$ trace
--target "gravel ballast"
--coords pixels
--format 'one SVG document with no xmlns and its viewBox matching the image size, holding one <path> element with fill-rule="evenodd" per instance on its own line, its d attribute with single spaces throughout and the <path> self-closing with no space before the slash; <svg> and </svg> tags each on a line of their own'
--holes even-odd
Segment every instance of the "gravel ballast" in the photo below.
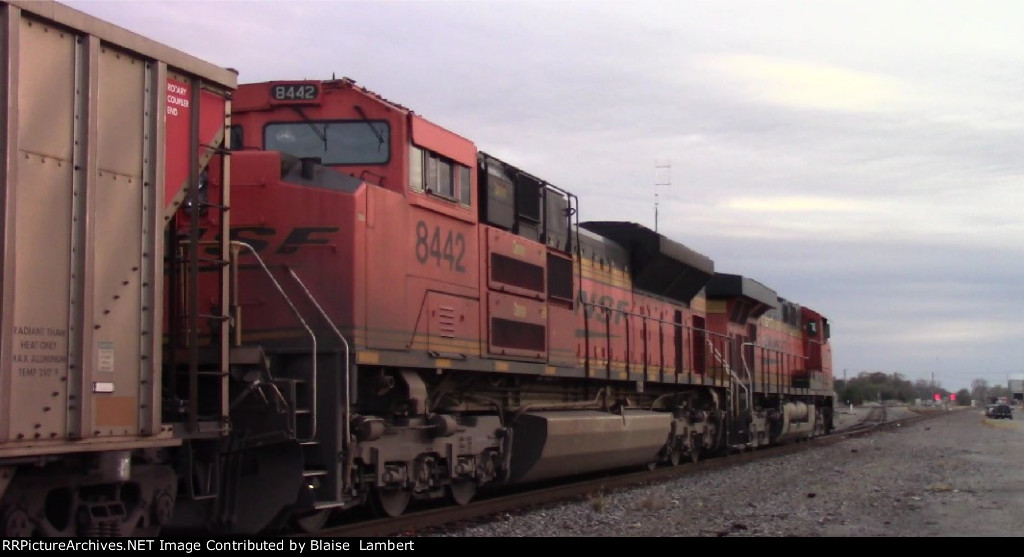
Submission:
<svg viewBox="0 0 1024 557">
<path fill-rule="evenodd" d="M 497 521 L 446 533 L 450 536 L 486 537 L 767 536 L 899 536 L 1017 536 L 1024 533 L 1024 449 L 1024 420 L 987 420 L 979 408 L 946 410 L 931 419 L 800 453 L 782 456 L 621 492 L 596 493 L 587 500 L 561 504 L 541 509 L 505 514 Z M 848 426 L 868 415 L 866 408 L 838 415 L 839 427 Z M 886 409 L 889 421 L 906 415 L 909 409 Z"/>
</svg>

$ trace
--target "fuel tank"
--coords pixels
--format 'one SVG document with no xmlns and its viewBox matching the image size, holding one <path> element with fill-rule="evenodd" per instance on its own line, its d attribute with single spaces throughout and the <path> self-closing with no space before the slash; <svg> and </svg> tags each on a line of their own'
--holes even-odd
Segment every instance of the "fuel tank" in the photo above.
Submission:
<svg viewBox="0 0 1024 557">
<path fill-rule="evenodd" d="M 814 430 L 816 418 L 816 412 L 814 407 L 801 402 L 789 402 L 782 405 L 782 420 L 780 433 L 773 441 L 780 442 L 802 437 L 809 437 Z"/>
<path fill-rule="evenodd" d="M 512 424 L 513 434 L 510 482 L 522 483 L 600 470 L 644 464 L 656 461 L 660 450 L 665 446 L 670 430 L 671 414 L 641 410 L 627 410 L 622 414 L 585 410 L 532 412 L 521 415 Z"/>
</svg>

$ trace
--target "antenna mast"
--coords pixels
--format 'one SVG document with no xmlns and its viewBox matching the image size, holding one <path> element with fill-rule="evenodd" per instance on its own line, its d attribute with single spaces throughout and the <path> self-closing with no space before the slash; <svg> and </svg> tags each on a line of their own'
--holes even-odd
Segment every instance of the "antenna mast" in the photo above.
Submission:
<svg viewBox="0 0 1024 557">
<path fill-rule="evenodd" d="M 671 186 L 671 161 L 661 163 L 656 162 L 655 169 L 654 195 L 655 199 L 654 204 L 654 231 L 658 231 L 659 192 L 658 190 L 659 186 L 666 187 Z"/>
</svg>

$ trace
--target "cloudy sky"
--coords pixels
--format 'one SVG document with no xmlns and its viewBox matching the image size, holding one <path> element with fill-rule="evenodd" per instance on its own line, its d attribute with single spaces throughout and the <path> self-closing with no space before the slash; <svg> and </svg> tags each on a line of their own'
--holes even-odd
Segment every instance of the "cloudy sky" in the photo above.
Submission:
<svg viewBox="0 0 1024 557">
<path fill-rule="evenodd" d="M 241 82 L 344 76 L 476 142 L 478 147 L 580 196 L 581 220 L 631 220 L 654 228 L 657 198 L 659 231 L 712 258 L 718 271 L 745 275 L 831 318 L 836 377 L 867 371 L 899 372 L 910 379 L 934 379 L 947 389 L 967 388 L 975 377 L 996 385 L 1024 373 L 1024 294 L 1024 38 L 1023 2 L 680 0 L 665 1 L 315 1 L 66 1 L 69 5 L 222 66 L 237 68 Z"/>
</svg>

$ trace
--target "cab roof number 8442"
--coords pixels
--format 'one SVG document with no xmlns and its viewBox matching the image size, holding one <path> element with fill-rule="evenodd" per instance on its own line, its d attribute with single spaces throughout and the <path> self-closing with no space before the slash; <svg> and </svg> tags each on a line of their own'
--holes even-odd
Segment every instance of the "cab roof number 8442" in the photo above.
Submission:
<svg viewBox="0 0 1024 557">
<path fill-rule="evenodd" d="M 276 84 L 271 87 L 271 97 L 275 100 L 279 101 L 302 100 L 300 101 L 315 100 L 318 96 L 318 86 L 308 83 L 292 83 L 290 84 Z"/>
</svg>

